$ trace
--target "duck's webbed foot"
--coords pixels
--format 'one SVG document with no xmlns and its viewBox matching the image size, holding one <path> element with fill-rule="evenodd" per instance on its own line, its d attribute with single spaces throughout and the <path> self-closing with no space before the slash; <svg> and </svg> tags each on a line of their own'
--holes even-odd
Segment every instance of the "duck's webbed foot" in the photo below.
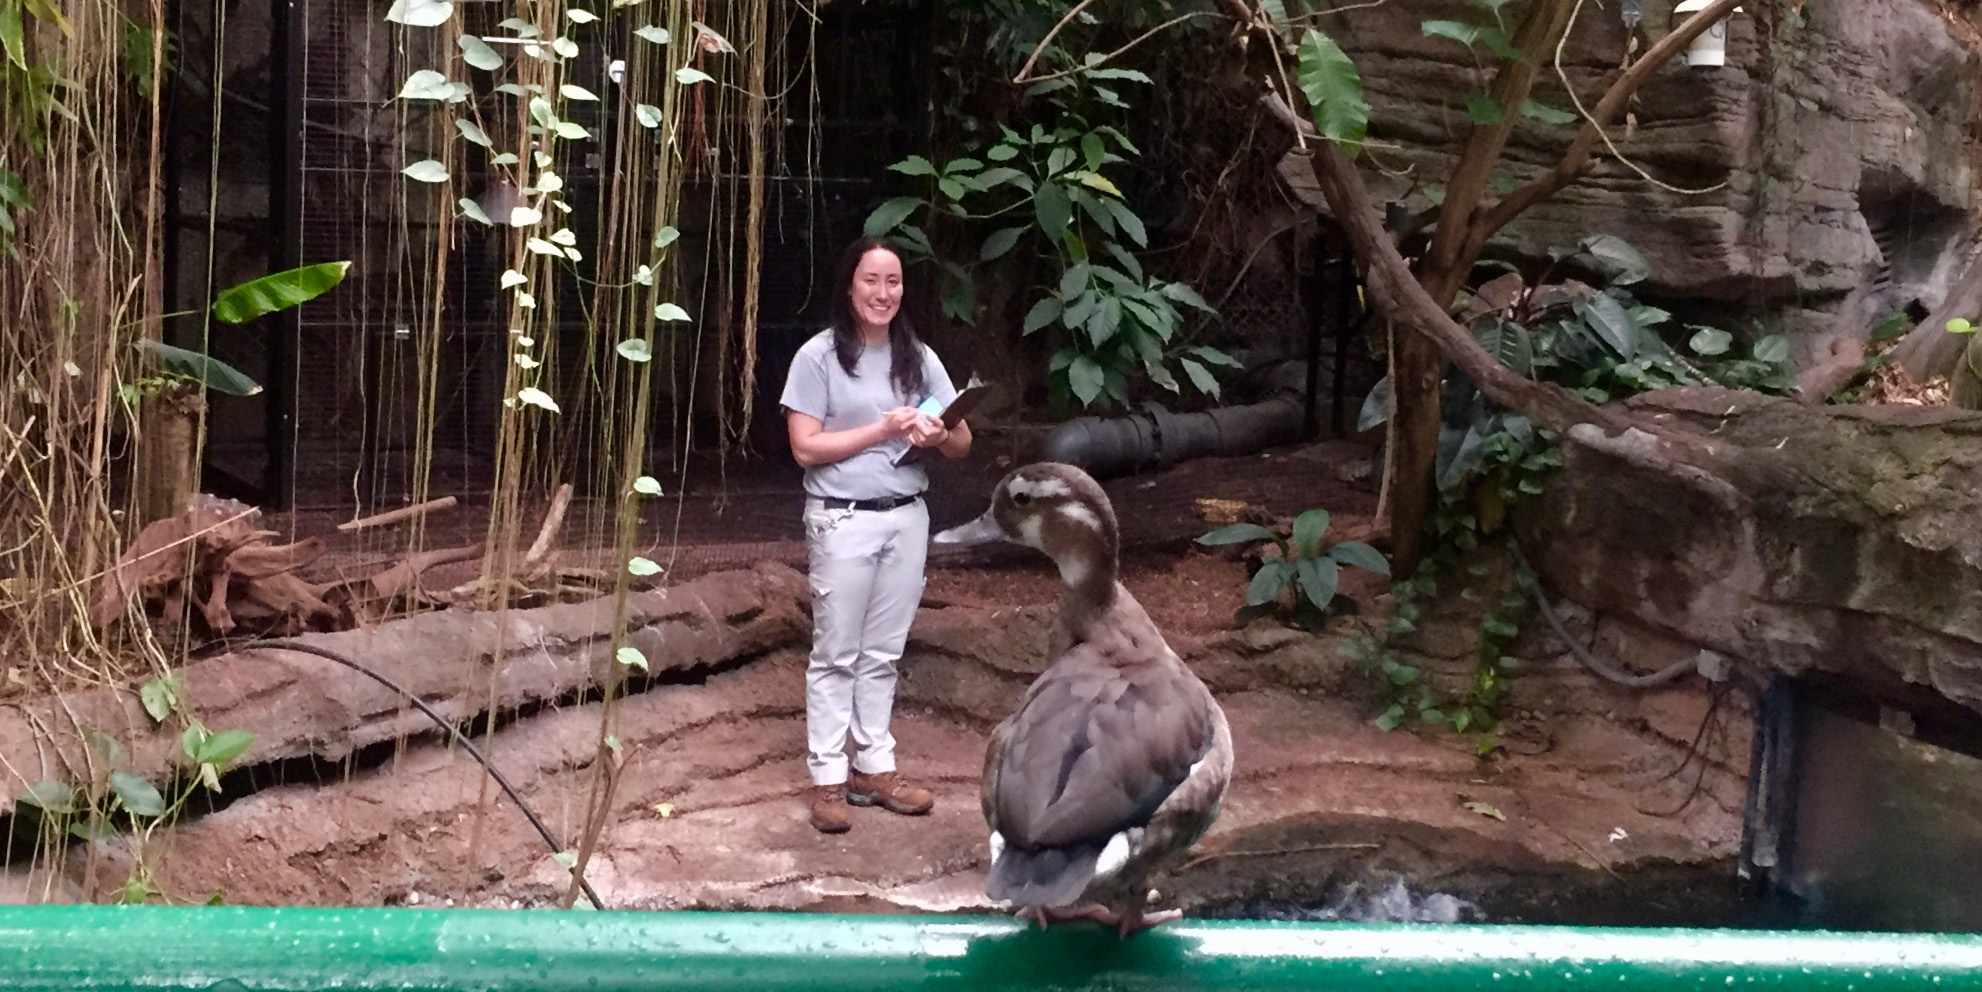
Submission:
<svg viewBox="0 0 1982 992">
<path fill-rule="evenodd" d="M 1101 904 L 1088 904 L 1082 906 L 1058 907 L 1028 906 L 1018 911 L 1016 916 L 1044 928 L 1052 923 L 1075 922 L 1092 922 L 1111 927 L 1118 925 L 1118 915 Z"/>
<path fill-rule="evenodd" d="M 1120 915 L 1114 924 L 1120 936 L 1125 938 L 1134 933 L 1165 923 L 1181 920 L 1183 916 L 1181 908 L 1153 912 L 1137 911 Z"/>
</svg>

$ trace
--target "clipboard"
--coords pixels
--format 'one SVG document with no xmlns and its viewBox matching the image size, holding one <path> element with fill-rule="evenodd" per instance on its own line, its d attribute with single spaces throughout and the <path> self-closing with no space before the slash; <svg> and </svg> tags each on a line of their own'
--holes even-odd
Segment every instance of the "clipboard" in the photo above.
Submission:
<svg viewBox="0 0 1982 992">
<path fill-rule="evenodd" d="M 962 390 L 953 401 L 938 414 L 934 414 L 942 423 L 946 430 L 954 430 L 994 389 L 990 384 L 972 383 Z M 921 458 L 927 449 L 916 447 L 912 444 L 892 460 L 892 464 L 897 467 L 913 463 Z"/>
</svg>

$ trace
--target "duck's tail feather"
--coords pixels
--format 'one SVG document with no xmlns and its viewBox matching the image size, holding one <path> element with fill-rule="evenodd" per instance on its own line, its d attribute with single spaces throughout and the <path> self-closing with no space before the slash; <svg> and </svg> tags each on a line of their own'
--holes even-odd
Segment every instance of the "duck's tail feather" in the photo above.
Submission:
<svg viewBox="0 0 1982 992">
<path fill-rule="evenodd" d="M 994 900 L 1008 900 L 1017 906 L 1067 906 L 1077 901 L 1093 881 L 1100 845 L 1073 845 L 1030 849 L 1005 846 L 992 863 L 987 874 L 985 889 L 987 896 Z"/>
</svg>

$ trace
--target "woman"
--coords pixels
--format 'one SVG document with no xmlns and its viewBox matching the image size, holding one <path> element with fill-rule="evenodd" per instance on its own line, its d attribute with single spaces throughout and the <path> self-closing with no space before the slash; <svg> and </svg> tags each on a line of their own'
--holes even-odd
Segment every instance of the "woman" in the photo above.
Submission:
<svg viewBox="0 0 1982 992">
<path fill-rule="evenodd" d="M 896 769 L 890 723 L 899 660 L 921 597 L 929 532 L 925 471 L 918 463 L 894 464 L 910 446 L 935 448 L 949 458 L 962 458 L 972 446 L 967 424 L 952 430 L 915 409 L 929 399 L 946 406 L 958 394 L 938 357 L 920 342 L 901 311 L 902 269 L 901 256 L 884 240 L 869 238 L 851 244 L 840 261 L 834 316 L 828 328 L 801 345 L 792 364 L 781 400 L 794 459 L 805 468 L 806 522 L 815 638 L 807 674 L 808 767 L 814 785 L 809 822 L 822 833 L 841 833 L 851 828 L 848 805 L 877 806 L 905 815 L 925 815 L 933 806 L 932 794 L 904 779 Z M 859 749 L 850 764 L 844 748 L 849 733 Z"/>
</svg>

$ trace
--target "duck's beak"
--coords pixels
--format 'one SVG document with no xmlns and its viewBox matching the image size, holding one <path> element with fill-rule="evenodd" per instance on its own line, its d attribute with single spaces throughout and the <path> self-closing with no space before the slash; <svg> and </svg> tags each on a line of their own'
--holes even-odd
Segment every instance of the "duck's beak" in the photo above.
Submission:
<svg viewBox="0 0 1982 992">
<path fill-rule="evenodd" d="M 985 513 L 970 522 L 936 533 L 931 539 L 934 544 L 957 546 L 975 545 L 1005 540 L 1006 536 L 994 516 L 993 511 L 987 509 Z"/>
</svg>

